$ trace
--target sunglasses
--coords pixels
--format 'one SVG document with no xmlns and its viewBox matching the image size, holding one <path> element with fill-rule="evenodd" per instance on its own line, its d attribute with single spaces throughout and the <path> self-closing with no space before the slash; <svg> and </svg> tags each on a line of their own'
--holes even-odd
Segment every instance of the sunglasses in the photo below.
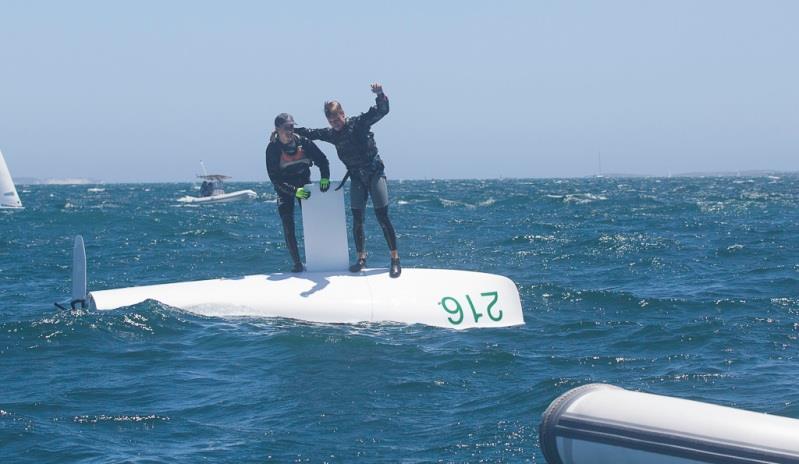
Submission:
<svg viewBox="0 0 799 464">
<path fill-rule="evenodd" d="M 292 124 L 285 124 L 287 125 L 282 125 L 280 128 L 285 131 L 289 132 L 293 132 L 294 128 L 294 125 Z"/>
</svg>

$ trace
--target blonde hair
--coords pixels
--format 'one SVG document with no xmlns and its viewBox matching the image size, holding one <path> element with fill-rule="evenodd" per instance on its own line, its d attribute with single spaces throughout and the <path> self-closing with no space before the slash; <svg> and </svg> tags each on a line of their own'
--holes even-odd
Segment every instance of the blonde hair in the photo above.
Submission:
<svg viewBox="0 0 799 464">
<path fill-rule="evenodd" d="M 326 117 L 329 117 L 337 114 L 344 113 L 340 103 L 334 100 L 332 101 L 326 101 L 324 105 L 324 110 Z"/>
</svg>

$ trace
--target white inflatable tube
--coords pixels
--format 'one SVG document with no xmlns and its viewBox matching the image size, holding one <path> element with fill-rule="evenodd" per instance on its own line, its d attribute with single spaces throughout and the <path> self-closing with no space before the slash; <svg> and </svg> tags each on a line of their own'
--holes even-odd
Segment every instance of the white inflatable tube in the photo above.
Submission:
<svg viewBox="0 0 799 464">
<path fill-rule="evenodd" d="M 257 196 L 256 192 L 249 190 L 244 190 L 202 197 L 185 196 L 178 199 L 177 201 L 182 203 L 201 204 L 212 204 L 225 203 L 244 200 L 254 200 Z"/>
<path fill-rule="evenodd" d="M 507 277 L 468 271 L 424 269 L 404 269 L 400 278 L 390 278 L 386 269 L 370 269 L 357 274 L 334 272 L 305 272 L 297 274 L 282 274 L 254 275 L 231 279 L 218 279 L 145 286 L 89 292 L 87 299 L 90 309 L 107 310 L 133 305 L 150 299 L 193 313 L 210 316 L 238 316 L 283 317 L 315 322 L 338 323 L 376 322 L 380 321 L 427 325 L 458 329 L 514 326 L 524 324 L 521 303 L 516 285 Z"/>
<path fill-rule="evenodd" d="M 685 464 L 689 463 L 760 464 L 766 463 L 799 464 L 799 420 L 753 412 L 688 400 L 630 391 L 604 384 L 590 384 L 569 391 L 553 401 L 542 417 L 539 433 L 541 449 L 549 464 Z"/>
</svg>

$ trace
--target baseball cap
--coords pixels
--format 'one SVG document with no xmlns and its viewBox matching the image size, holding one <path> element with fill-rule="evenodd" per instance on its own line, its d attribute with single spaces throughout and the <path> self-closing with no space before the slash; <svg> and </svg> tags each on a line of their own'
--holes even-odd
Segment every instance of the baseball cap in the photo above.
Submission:
<svg viewBox="0 0 799 464">
<path fill-rule="evenodd" d="M 293 118 L 290 114 L 286 113 L 279 113 L 281 114 L 277 115 L 274 121 L 275 127 L 280 127 L 284 125 L 285 124 L 289 124 L 294 125 L 295 123 Z"/>
</svg>

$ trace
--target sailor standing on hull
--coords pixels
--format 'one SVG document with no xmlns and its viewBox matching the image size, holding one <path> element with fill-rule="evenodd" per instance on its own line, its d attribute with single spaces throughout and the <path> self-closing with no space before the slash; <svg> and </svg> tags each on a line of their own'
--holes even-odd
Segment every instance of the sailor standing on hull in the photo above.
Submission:
<svg viewBox="0 0 799 464">
<path fill-rule="evenodd" d="M 401 269 L 394 228 L 388 216 L 388 192 L 384 165 L 378 153 L 371 127 L 389 113 L 389 102 L 380 83 L 375 83 L 370 86 L 376 95 L 376 104 L 363 114 L 353 117 L 347 118 L 339 102 L 335 101 L 326 102 L 324 106 L 325 115 L 331 127 L 322 129 L 297 128 L 297 134 L 316 140 L 321 140 L 335 145 L 338 156 L 348 169 L 347 175 L 352 178 L 350 196 L 353 219 L 353 234 L 358 255 L 357 260 L 350 268 L 350 272 L 360 272 L 366 265 L 366 258 L 364 230 L 364 212 L 367 200 L 370 195 L 377 219 L 383 231 L 391 256 L 389 277 L 399 277 Z"/>
<path fill-rule="evenodd" d="M 330 180 L 329 162 L 323 152 L 310 140 L 294 133 L 294 118 L 286 113 L 281 113 L 275 119 L 275 132 L 273 132 L 266 150 L 266 163 L 268 175 L 278 196 L 277 204 L 287 246 L 293 262 L 292 272 L 302 272 L 304 268 L 299 253 L 295 231 L 294 210 L 294 202 L 308 199 L 311 193 L 302 187 L 310 182 L 310 168 L 314 163 L 318 166 L 321 175 L 320 190 L 325 193 L 329 188 Z"/>
</svg>

